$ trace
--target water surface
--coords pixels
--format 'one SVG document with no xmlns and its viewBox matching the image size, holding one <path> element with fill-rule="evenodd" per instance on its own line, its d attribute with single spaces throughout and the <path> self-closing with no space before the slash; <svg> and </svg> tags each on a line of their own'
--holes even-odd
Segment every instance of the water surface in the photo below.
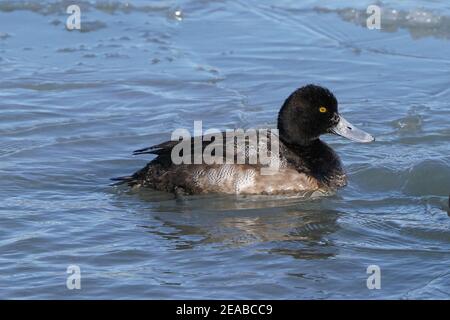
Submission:
<svg viewBox="0 0 450 320">
<path fill-rule="evenodd" d="M 450 222 L 447 201 L 450 190 L 450 77 L 450 7 L 446 1 L 383 1 L 382 30 L 368 30 L 365 25 L 367 2 L 337 1 L 206 1 L 202 0 L 109 2 L 99 1 L 76 1 L 82 9 L 82 32 L 65 30 L 66 7 L 74 1 L 7 1 L 0 4 L 0 298 L 55 298 L 59 299 L 126 298 L 144 299 L 195 298 L 315 299 L 338 298 L 448 299 L 450 291 Z M 337 95 L 344 117 L 377 137 L 375 144 L 361 145 L 335 137 L 324 137 L 341 156 L 349 176 L 349 186 L 330 197 L 308 200 L 291 198 L 237 197 L 190 197 L 180 201 L 160 192 L 109 187 L 109 178 L 129 174 L 143 166 L 151 157 L 131 157 L 130 152 L 168 139 L 175 128 L 193 129 L 193 120 L 202 120 L 205 128 L 252 128 L 274 126 L 278 107 L 294 89 L 309 82 L 327 86 Z M 381 290 L 368 290 L 366 268 L 374 264 L 382 268 Z M 74 264 L 81 268 L 81 290 L 66 289 L 67 267 Z"/>
</svg>

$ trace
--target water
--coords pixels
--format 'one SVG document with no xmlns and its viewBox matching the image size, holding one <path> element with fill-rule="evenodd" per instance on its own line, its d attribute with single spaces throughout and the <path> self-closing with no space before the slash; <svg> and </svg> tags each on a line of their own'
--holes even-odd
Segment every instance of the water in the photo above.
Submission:
<svg viewBox="0 0 450 320">
<path fill-rule="evenodd" d="M 82 12 L 82 32 L 65 30 L 66 7 L 74 1 L 0 1 L 0 298 L 164 298 L 258 298 L 273 299 L 340 298 L 448 299 L 450 291 L 450 226 L 447 199 L 450 192 L 449 70 L 450 66 L 450 6 L 444 1 L 383 2 L 382 30 L 368 30 L 365 26 L 365 9 L 371 2 L 331 1 L 219 1 L 187 0 L 150 2 L 78 1 Z M 202 120 L 205 128 L 244 128 L 273 126 L 279 106 L 294 89 L 309 82 L 322 84 L 336 92 L 344 117 L 377 137 L 375 144 L 363 145 L 332 137 L 325 138 L 341 156 L 349 175 L 349 185 L 334 196 L 311 200 L 284 198 L 193 197 L 175 201 L 170 195 L 146 190 L 138 192 L 109 186 L 109 178 L 129 174 L 143 166 L 151 157 L 131 157 L 130 151 L 167 140 L 172 130 L 180 127 L 192 130 L 194 120 Z M 81 290 L 66 289 L 67 266 L 78 265 L 81 270 Z M 368 265 L 381 267 L 381 290 L 369 290 L 366 285 Z"/>
</svg>

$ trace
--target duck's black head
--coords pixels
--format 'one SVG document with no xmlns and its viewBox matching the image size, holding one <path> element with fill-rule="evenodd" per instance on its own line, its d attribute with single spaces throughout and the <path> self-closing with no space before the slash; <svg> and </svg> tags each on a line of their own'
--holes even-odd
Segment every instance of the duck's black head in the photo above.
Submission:
<svg viewBox="0 0 450 320">
<path fill-rule="evenodd" d="M 281 139 L 285 142 L 292 144 L 306 145 L 319 138 L 321 134 L 332 133 L 337 134 L 358 142 L 370 142 L 375 140 L 370 134 L 358 129 L 345 120 L 338 112 L 338 103 L 332 92 L 325 88 L 311 84 L 300 88 L 293 92 L 285 101 L 279 113 L 278 120 L 278 127 Z"/>
</svg>

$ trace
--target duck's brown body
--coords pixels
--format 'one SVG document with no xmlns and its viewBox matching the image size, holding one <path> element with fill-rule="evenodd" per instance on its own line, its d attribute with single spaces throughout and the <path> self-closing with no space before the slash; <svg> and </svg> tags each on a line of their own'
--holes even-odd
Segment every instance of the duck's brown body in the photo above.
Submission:
<svg viewBox="0 0 450 320">
<path fill-rule="evenodd" d="M 137 154 L 153 153 L 158 155 L 153 161 L 130 177 L 125 177 L 121 180 L 135 187 L 147 187 L 157 190 L 177 193 L 190 194 L 216 193 L 231 194 L 279 194 L 296 193 L 321 189 L 333 189 L 346 185 L 346 178 L 338 157 L 330 147 L 318 140 L 314 143 L 304 147 L 288 148 L 285 143 L 281 143 L 278 155 L 279 167 L 273 174 L 262 174 L 262 165 L 240 164 L 175 164 L 171 161 L 170 153 L 176 142 L 167 142 L 160 145 L 137 151 Z"/>
<path fill-rule="evenodd" d="M 180 192 L 188 194 L 218 193 L 227 194 L 276 194 L 295 193 L 310 190 L 318 190 L 322 185 L 316 178 L 310 177 L 291 168 L 280 168 L 279 172 L 273 175 L 261 175 L 259 170 L 249 165 L 237 165 L 233 164 L 213 165 L 204 166 L 202 165 L 177 165 L 171 168 L 164 169 L 160 164 L 150 164 L 139 172 L 131 185 L 148 187 L 158 190 L 172 192 Z"/>
</svg>

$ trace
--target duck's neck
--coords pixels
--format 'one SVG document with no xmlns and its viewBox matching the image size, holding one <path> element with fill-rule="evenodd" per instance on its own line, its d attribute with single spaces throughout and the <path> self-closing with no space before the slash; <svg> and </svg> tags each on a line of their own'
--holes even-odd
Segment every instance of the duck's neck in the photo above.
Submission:
<svg viewBox="0 0 450 320">
<path fill-rule="evenodd" d="M 301 147 L 301 148 L 310 147 L 315 145 L 319 142 L 321 142 L 322 141 L 318 138 L 320 137 L 309 136 L 305 134 L 299 134 L 294 138 L 287 134 L 283 128 L 283 127 L 278 126 L 280 140 L 286 145 L 289 146 L 296 148 Z"/>
<path fill-rule="evenodd" d="M 325 185 L 329 187 L 339 187 L 346 184 L 345 174 L 339 157 L 332 148 L 318 138 L 316 139 L 294 143 L 287 142 L 280 134 L 280 140 L 289 151 L 288 161 L 300 172 L 304 172 L 313 176 Z"/>
</svg>

